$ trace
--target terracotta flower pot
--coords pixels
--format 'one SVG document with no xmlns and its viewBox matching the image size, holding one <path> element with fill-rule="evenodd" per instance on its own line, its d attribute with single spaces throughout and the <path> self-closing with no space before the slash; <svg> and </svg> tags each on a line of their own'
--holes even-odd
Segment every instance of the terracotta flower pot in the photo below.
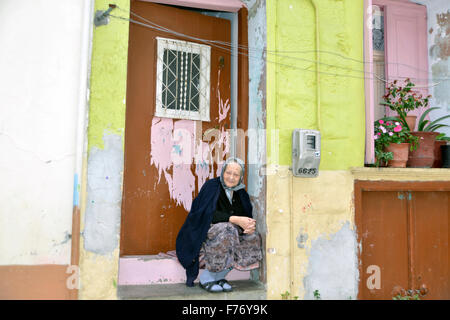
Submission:
<svg viewBox="0 0 450 320">
<path fill-rule="evenodd" d="M 408 115 L 405 117 L 406 123 L 407 121 L 408 126 L 410 129 L 410 131 L 414 131 L 415 129 L 415 127 L 417 116 L 413 115 Z"/>
<path fill-rule="evenodd" d="M 442 166 L 442 154 L 441 147 L 442 145 L 446 145 L 447 142 L 443 140 L 437 140 L 435 141 L 434 156 L 434 162 L 432 167 L 435 168 L 441 168 Z"/>
<path fill-rule="evenodd" d="M 410 152 L 409 156 L 408 163 L 407 162 L 408 167 L 425 168 L 431 168 L 434 162 L 434 156 L 435 142 L 436 136 L 440 133 L 436 132 L 430 132 L 419 131 L 415 132 L 411 132 L 412 135 L 419 137 L 419 144 L 416 150 Z"/>
<path fill-rule="evenodd" d="M 386 152 L 393 152 L 393 160 L 389 160 L 388 163 L 388 167 L 406 167 L 406 166 L 408 159 L 410 144 L 408 143 L 402 143 L 398 144 L 394 143 L 390 143 L 385 149 Z"/>
</svg>

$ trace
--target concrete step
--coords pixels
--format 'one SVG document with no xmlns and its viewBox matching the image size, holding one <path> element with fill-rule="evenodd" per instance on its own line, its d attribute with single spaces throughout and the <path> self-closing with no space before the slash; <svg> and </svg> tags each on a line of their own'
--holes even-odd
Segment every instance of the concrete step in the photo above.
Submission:
<svg viewBox="0 0 450 320">
<path fill-rule="evenodd" d="M 172 284 L 133 285 L 119 285 L 117 288 L 117 294 L 119 299 L 124 300 L 202 300 L 266 300 L 266 292 L 265 285 L 259 281 L 247 280 L 239 280 L 237 281 L 228 281 L 233 287 L 233 292 L 210 293 L 201 288 L 196 283 L 194 287 L 187 287 L 184 283 Z"/>
<path fill-rule="evenodd" d="M 186 283 L 186 271 L 181 265 L 175 257 L 171 257 L 156 255 L 142 255 L 140 256 L 130 256 L 120 257 L 119 262 L 119 268 L 118 285 L 152 285 Z M 250 271 L 240 271 L 233 269 L 226 277 L 227 281 L 248 280 L 253 279 Z M 205 269 L 199 269 L 199 277 L 204 270 Z"/>
</svg>

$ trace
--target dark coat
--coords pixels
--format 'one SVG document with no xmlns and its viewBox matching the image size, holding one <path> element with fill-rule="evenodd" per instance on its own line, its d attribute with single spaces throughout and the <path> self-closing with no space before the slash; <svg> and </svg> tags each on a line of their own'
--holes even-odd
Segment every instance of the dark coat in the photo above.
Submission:
<svg viewBox="0 0 450 320">
<path fill-rule="evenodd" d="M 186 277 L 187 275 L 186 285 L 191 287 L 194 286 L 194 281 L 197 277 L 199 273 L 199 253 L 202 245 L 206 238 L 217 204 L 218 198 L 220 193 L 221 185 L 219 178 L 215 178 L 205 182 L 198 195 L 194 200 L 192 204 L 191 209 L 185 221 L 178 234 L 176 241 L 176 253 L 179 261 L 186 270 Z M 246 216 L 252 217 L 252 207 L 248 193 L 243 189 L 236 191 L 239 196 L 245 211 Z"/>
</svg>

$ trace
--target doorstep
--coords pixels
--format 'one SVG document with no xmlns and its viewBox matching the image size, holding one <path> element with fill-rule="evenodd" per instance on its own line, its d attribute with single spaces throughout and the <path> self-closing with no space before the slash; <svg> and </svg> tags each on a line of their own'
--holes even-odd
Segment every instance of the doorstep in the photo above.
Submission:
<svg viewBox="0 0 450 320">
<path fill-rule="evenodd" d="M 233 287 L 233 291 L 225 293 L 210 293 L 199 287 L 198 283 L 193 287 L 187 287 L 184 283 L 170 284 L 135 285 L 118 285 L 117 290 L 118 299 L 123 300 L 266 300 L 266 292 L 265 285 L 259 281 L 247 280 L 240 280 L 236 281 L 228 281 Z"/>
<path fill-rule="evenodd" d="M 160 255 L 144 255 L 140 256 L 128 256 L 120 257 L 119 260 L 118 285 L 152 285 L 185 284 L 186 280 L 186 272 L 176 258 L 161 257 Z M 246 280 L 251 280 L 251 271 L 240 271 L 233 269 L 225 278 L 229 281 Z M 199 277 L 204 270 L 200 268 L 199 273 Z M 198 277 L 196 281 L 198 282 Z"/>
</svg>

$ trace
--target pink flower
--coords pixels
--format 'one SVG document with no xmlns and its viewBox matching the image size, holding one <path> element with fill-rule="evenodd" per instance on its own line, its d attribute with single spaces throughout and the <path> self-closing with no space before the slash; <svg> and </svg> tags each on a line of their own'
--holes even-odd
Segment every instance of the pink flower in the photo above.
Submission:
<svg viewBox="0 0 450 320">
<path fill-rule="evenodd" d="M 383 120 L 379 120 L 380 125 L 381 124 L 384 124 L 384 121 Z"/>
<path fill-rule="evenodd" d="M 389 136 L 393 136 L 393 132 L 389 132 Z"/>
<path fill-rule="evenodd" d="M 376 134 L 379 136 L 381 136 L 381 133 L 379 132 Z"/>
<path fill-rule="evenodd" d="M 399 125 L 398 125 L 394 128 L 394 132 L 400 132 L 402 129 L 403 128 Z"/>
<path fill-rule="evenodd" d="M 374 138 L 374 140 L 377 140 L 379 136 L 377 135 L 375 135 Z"/>
</svg>

